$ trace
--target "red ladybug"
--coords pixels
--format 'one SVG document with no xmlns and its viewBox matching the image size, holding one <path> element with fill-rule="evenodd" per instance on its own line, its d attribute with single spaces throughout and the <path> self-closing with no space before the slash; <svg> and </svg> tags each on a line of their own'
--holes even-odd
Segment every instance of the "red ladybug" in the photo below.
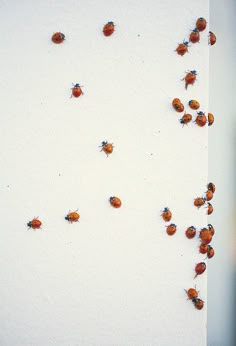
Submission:
<svg viewBox="0 0 236 346">
<path fill-rule="evenodd" d="M 83 93 L 81 87 L 78 83 L 75 84 L 71 83 L 73 84 L 73 88 L 71 88 L 72 92 L 71 97 L 72 99 L 72 96 L 76 98 L 81 97 L 79 96 L 83 95 Z"/>
<path fill-rule="evenodd" d="M 211 233 L 212 236 L 214 236 L 215 232 L 214 227 L 210 224 L 208 224 L 208 229 Z"/>
<path fill-rule="evenodd" d="M 201 17 L 196 21 L 196 29 L 198 29 L 200 31 L 204 31 L 206 27 L 207 23 L 205 19 Z"/>
<path fill-rule="evenodd" d="M 213 192 L 210 190 L 209 189 L 206 193 L 205 197 L 206 201 L 210 201 L 213 197 Z"/>
<path fill-rule="evenodd" d="M 189 103 L 189 107 L 194 110 L 195 110 L 199 109 L 200 105 L 198 101 L 196 100 L 190 100 Z"/>
<path fill-rule="evenodd" d="M 174 98 L 172 101 L 172 105 L 176 110 L 176 107 L 180 105 L 181 103 L 180 99 L 178 98 Z"/>
<path fill-rule="evenodd" d="M 57 32 L 53 34 L 51 39 L 55 44 L 59 44 L 63 42 L 65 40 L 65 36 L 64 34 L 60 32 Z"/>
<path fill-rule="evenodd" d="M 177 229 L 176 225 L 175 224 L 171 224 L 167 226 L 166 230 L 167 234 L 171 236 L 175 234 Z"/>
<path fill-rule="evenodd" d="M 208 126 L 211 126 L 214 122 L 214 115 L 212 113 L 208 113 Z"/>
<path fill-rule="evenodd" d="M 206 269 L 206 264 L 203 262 L 199 262 L 201 263 L 197 263 L 195 267 L 195 271 L 196 275 L 195 275 L 194 279 L 199 275 L 203 273 Z"/>
<path fill-rule="evenodd" d="M 172 214 L 170 210 L 168 210 L 170 209 L 166 207 L 166 209 L 165 207 L 161 215 L 163 219 L 163 220 L 167 222 L 171 220 Z"/>
<path fill-rule="evenodd" d="M 113 196 L 109 198 L 109 199 L 111 206 L 113 206 L 115 208 L 120 208 L 122 204 L 121 200 L 117 197 Z"/>
<path fill-rule="evenodd" d="M 188 53 L 188 43 L 187 41 L 183 41 L 183 43 L 179 44 L 177 48 L 176 49 L 177 54 L 183 56 L 187 51 Z"/>
<path fill-rule="evenodd" d="M 199 238 L 201 239 L 202 244 L 208 244 L 210 243 L 212 239 L 212 235 L 210 230 L 206 228 L 202 228 L 199 234 Z"/>
<path fill-rule="evenodd" d="M 199 252 L 202 254 L 206 254 L 208 250 L 208 245 L 207 244 L 203 244 L 201 243 L 199 247 Z"/>
<path fill-rule="evenodd" d="M 204 306 L 204 301 L 198 298 L 193 298 L 192 301 L 196 309 L 201 310 Z"/>
<path fill-rule="evenodd" d="M 209 43 L 210 45 L 214 45 L 216 42 L 216 36 L 213 32 L 209 31 Z"/>
<path fill-rule="evenodd" d="M 207 258 L 209 259 L 213 257 L 215 253 L 213 247 L 212 248 L 209 244 L 208 246 L 207 253 Z"/>
<path fill-rule="evenodd" d="M 78 211 L 73 211 L 75 212 L 69 212 L 65 218 L 65 220 L 69 221 L 71 223 L 80 221 L 79 220 L 80 216 L 81 215 L 76 212 Z"/>
<path fill-rule="evenodd" d="M 205 199 L 200 197 L 199 197 L 195 199 L 194 202 L 194 206 L 198 207 L 199 208 L 203 205 L 205 204 Z"/>
<path fill-rule="evenodd" d="M 189 239 L 191 239 L 195 237 L 196 233 L 196 228 L 193 226 L 191 226 L 187 228 L 185 232 L 186 237 Z"/>
<path fill-rule="evenodd" d="M 28 222 L 27 225 L 29 228 L 36 229 L 40 229 L 42 224 L 42 223 L 39 219 L 35 218 L 34 219 Z"/>
<path fill-rule="evenodd" d="M 104 151 L 106 153 L 107 157 L 113 152 L 113 147 L 114 149 L 113 143 L 108 143 L 107 141 L 103 141 L 101 146 L 99 147 L 102 147 L 101 151 Z"/>
<path fill-rule="evenodd" d="M 215 190 L 215 184 L 211 182 L 209 184 L 208 182 L 207 189 L 213 192 L 214 194 Z"/>
<path fill-rule="evenodd" d="M 192 115 L 187 113 L 185 113 L 180 120 L 180 123 L 184 125 L 182 126 L 189 124 L 187 123 L 191 122 L 192 118 Z"/>
<path fill-rule="evenodd" d="M 108 23 L 104 25 L 103 30 L 104 35 L 107 36 L 111 36 L 113 34 L 115 25 L 114 24 L 112 21 L 109 21 Z"/>
<path fill-rule="evenodd" d="M 185 291 L 189 299 L 191 299 L 191 300 L 198 297 L 198 291 L 194 288 L 188 288 L 190 289 L 186 290 Z"/>
<path fill-rule="evenodd" d="M 208 202 L 207 204 L 208 204 L 207 210 L 207 214 L 209 215 L 213 213 L 213 208 L 212 204 Z"/>
<path fill-rule="evenodd" d="M 199 42 L 200 38 L 199 30 L 198 29 L 194 29 L 194 31 L 193 29 L 189 37 L 189 41 L 193 43 L 195 43 Z"/>
<path fill-rule="evenodd" d="M 201 111 L 196 113 L 198 114 L 195 120 L 195 122 L 198 126 L 202 127 L 205 126 L 206 122 L 207 124 L 207 119 L 205 115 L 205 113 L 204 113 Z"/>
<path fill-rule="evenodd" d="M 191 84 L 193 85 L 195 83 L 197 74 L 197 71 L 193 70 L 189 72 L 187 72 L 187 73 L 185 77 L 184 76 L 185 84 L 185 89 L 187 89 L 188 85 Z"/>
</svg>

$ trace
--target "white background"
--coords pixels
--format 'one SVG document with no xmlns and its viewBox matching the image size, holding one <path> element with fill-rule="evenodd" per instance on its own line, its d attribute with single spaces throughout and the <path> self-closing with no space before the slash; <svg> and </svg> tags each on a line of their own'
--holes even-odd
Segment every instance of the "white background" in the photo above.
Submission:
<svg viewBox="0 0 236 346">
<path fill-rule="evenodd" d="M 207 31 L 201 35 L 201 44 L 193 46 L 185 57 L 178 56 L 174 51 L 178 43 L 187 38 L 198 17 L 208 17 L 207 1 L 142 1 L 95 1 L 79 2 L 62 0 L 49 2 L 11 1 L 1 3 L 2 36 L 1 41 L 2 72 L 1 81 L 1 202 L 2 217 L 0 227 L 2 248 L 0 261 L 2 278 L 0 319 L 2 327 L 0 334 L 1 345 L 83 345 L 138 345 L 206 345 L 206 308 L 199 312 L 187 301 L 184 289 L 197 284 L 201 297 L 206 301 L 206 274 L 193 280 L 195 263 L 203 260 L 204 256 L 198 254 L 198 241 L 185 239 L 184 230 L 191 225 L 201 227 L 207 224 L 205 208 L 198 210 L 193 207 L 193 199 L 204 192 L 208 177 L 208 128 L 199 128 L 193 124 L 182 128 L 178 121 L 179 116 L 171 107 L 171 99 L 179 96 L 185 104 L 192 98 L 199 99 L 203 112 L 208 110 L 208 58 Z M 160 216 L 160 210 L 167 206 L 171 208 L 178 230 L 175 236 L 169 238 L 165 232 L 165 225 Z M 187 69 L 199 71 L 196 84 L 185 91 L 182 79 Z M 102 140 L 114 141 L 115 151 L 108 159 L 98 148 Z M 42 231 L 27 231 L 26 223 L 36 215 L 43 221 Z M 71 82 L 83 84 L 84 96 L 78 99 L 70 99 Z M 102 27 L 109 19 L 116 23 L 116 32 L 110 39 L 103 36 Z M 68 211 L 78 209 L 81 216 L 80 223 L 71 225 L 63 219 Z M 52 33 L 59 30 L 67 36 L 63 45 L 54 45 L 50 40 Z M 119 195 L 124 205 L 116 211 L 109 206 L 108 199 L 112 195 Z"/>
</svg>

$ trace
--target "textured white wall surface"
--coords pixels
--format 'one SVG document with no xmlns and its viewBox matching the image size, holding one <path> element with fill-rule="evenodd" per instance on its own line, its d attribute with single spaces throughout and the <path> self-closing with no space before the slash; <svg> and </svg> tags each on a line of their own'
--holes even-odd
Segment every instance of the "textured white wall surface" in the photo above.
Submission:
<svg viewBox="0 0 236 346">
<path fill-rule="evenodd" d="M 196 310 L 191 302 L 186 300 L 184 289 L 196 285 L 205 304 L 207 297 L 206 282 L 207 272 L 193 280 L 195 264 L 206 257 L 198 253 L 198 239 L 188 240 L 184 234 L 186 228 L 192 224 L 199 228 L 207 225 L 206 208 L 195 209 L 192 199 L 204 193 L 208 177 L 208 127 L 200 128 L 193 123 L 183 128 L 178 121 L 179 115 L 171 107 L 172 98 L 179 97 L 185 104 L 194 97 L 200 101 L 202 111 L 208 111 L 208 29 L 201 34 L 201 42 L 191 47 L 184 57 L 178 56 L 174 50 L 180 42 L 187 38 L 198 17 L 209 18 L 208 0 L 127 1 L 123 0 L 79 1 L 68 0 L 14 1 L 8 0 L 0 3 L 1 43 L 1 134 L 0 138 L 1 190 L 1 203 L 0 236 L 2 247 L 0 258 L 1 279 L 0 292 L 0 344 L 4 346 L 76 346 L 190 346 L 206 345 L 206 304 L 202 311 Z M 168 236 L 159 211 L 167 206 L 171 208 L 178 231 L 172 238 Z M 186 70 L 198 70 L 197 82 L 185 91 L 183 79 Z M 114 143 L 114 153 L 108 158 L 97 148 L 104 139 Z M 115 21 L 117 31 L 110 37 L 105 37 L 101 31 L 106 21 Z M 69 224 L 64 218 L 68 211 L 78 209 L 81 216 L 79 223 Z M 83 85 L 84 95 L 78 99 L 70 98 L 72 82 Z M 28 230 L 26 223 L 37 215 L 43 223 L 42 230 Z M 67 38 L 60 46 L 51 43 L 51 34 L 61 30 Z M 122 207 L 116 210 L 109 205 L 108 198 L 117 194 L 123 201 Z"/>
</svg>

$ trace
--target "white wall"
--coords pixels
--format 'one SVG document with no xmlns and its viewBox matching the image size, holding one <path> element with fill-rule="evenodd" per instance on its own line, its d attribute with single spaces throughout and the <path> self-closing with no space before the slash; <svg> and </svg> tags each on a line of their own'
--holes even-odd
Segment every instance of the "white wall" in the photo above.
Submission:
<svg viewBox="0 0 236 346">
<path fill-rule="evenodd" d="M 0 19 L 1 27 L 1 111 L 2 115 L 0 145 L 1 151 L 1 203 L 0 238 L 3 245 L 0 261 L 1 270 L 0 343 L 4 346 L 39 346 L 44 345 L 79 346 L 147 346 L 202 346 L 206 344 L 206 308 L 198 312 L 186 298 L 184 289 L 196 285 L 205 301 L 207 297 L 206 274 L 193 280 L 195 263 L 204 259 L 198 252 L 198 239 L 189 240 L 184 237 L 184 230 L 192 224 L 201 227 L 207 224 L 205 208 L 198 210 L 193 206 L 193 198 L 204 192 L 208 177 L 208 128 L 199 128 L 193 124 L 183 128 L 170 104 L 173 97 L 180 97 L 185 104 L 192 98 L 197 98 L 206 112 L 208 107 L 208 56 L 207 31 L 202 34 L 201 43 L 191 48 L 188 55 L 180 58 L 174 51 L 178 43 L 187 38 L 197 18 L 201 16 L 208 18 L 208 2 L 204 0 L 194 1 L 127 1 L 123 0 L 81 1 L 33 1 L 2 1 Z M 171 208 L 178 231 L 174 237 L 166 236 L 164 223 L 160 217 L 160 210 L 167 206 Z M 197 84 L 186 91 L 182 79 L 187 69 L 195 69 L 199 72 Z M 115 142 L 114 154 L 107 159 L 104 154 L 99 152 L 98 145 L 105 139 Z M 84 95 L 79 99 L 70 99 L 71 82 L 84 84 Z M 81 215 L 80 223 L 71 225 L 64 220 L 65 213 L 78 208 Z M 111 38 L 105 38 L 101 31 L 104 23 L 112 19 L 116 25 L 116 32 Z M 41 231 L 27 230 L 26 222 L 38 215 L 44 224 Z M 66 36 L 66 41 L 59 47 L 49 41 L 52 33 L 60 29 Z M 109 206 L 108 199 L 113 194 L 120 196 L 123 202 L 122 208 L 116 211 Z"/>
<path fill-rule="evenodd" d="M 210 91 L 209 108 L 215 115 L 216 120 L 215 126 L 210 129 L 209 134 L 209 179 L 215 181 L 217 189 L 215 195 L 215 212 L 209 221 L 215 226 L 216 232 L 213 245 L 216 252 L 214 259 L 210 263 L 208 271 L 208 346 L 235 346 L 235 322 L 236 318 L 235 301 L 236 279 L 235 275 L 236 271 L 236 256 L 235 252 L 236 244 L 235 230 L 236 222 L 235 217 L 236 213 L 235 194 L 235 153 L 236 143 L 235 139 L 236 129 L 235 107 L 234 104 L 236 83 L 235 85 L 236 71 L 235 67 L 236 55 L 236 44 L 234 32 L 236 13 L 236 4 L 234 0 L 221 1 L 219 0 L 210 1 L 210 22 L 211 30 L 216 32 L 218 40 L 216 45 L 210 50 Z"/>
</svg>

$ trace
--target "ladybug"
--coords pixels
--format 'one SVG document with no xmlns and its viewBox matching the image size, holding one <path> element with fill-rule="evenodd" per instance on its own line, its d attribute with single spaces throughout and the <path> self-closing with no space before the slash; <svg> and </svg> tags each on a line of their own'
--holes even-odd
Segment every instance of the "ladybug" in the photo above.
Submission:
<svg viewBox="0 0 236 346">
<path fill-rule="evenodd" d="M 206 119 L 205 113 L 204 113 L 201 111 L 196 113 L 198 114 L 195 120 L 195 122 L 198 126 L 202 127 L 205 126 L 205 125 L 207 121 L 207 117 Z"/>
<path fill-rule="evenodd" d="M 206 228 L 202 228 L 199 234 L 199 238 L 201 239 L 202 244 L 208 244 L 210 243 L 212 239 L 212 235 L 210 230 Z"/>
<path fill-rule="evenodd" d="M 187 72 L 187 73 L 185 77 L 184 76 L 185 84 L 185 89 L 187 90 L 188 85 L 191 84 L 193 85 L 195 83 L 196 79 L 197 71 L 195 70 L 191 70 L 193 71 Z"/>
<path fill-rule="evenodd" d="M 192 118 L 192 115 L 187 113 L 185 113 L 180 120 L 180 123 L 184 125 L 182 126 L 189 124 L 187 123 L 191 122 Z"/>
<path fill-rule="evenodd" d="M 107 36 L 111 36 L 113 34 L 114 30 L 114 26 L 115 26 L 113 22 L 111 21 L 108 22 L 108 23 L 104 25 L 103 30 L 104 35 Z"/>
<path fill-rule="evenodd" d="M 210 201 L 213 197 L 213 192 L 210 190 L 209 189 L 206 193 L 205 197 L 206 201 Z"/>
<path fill-rule="evenodd" d="M 197 19 L 196 24 L 196 30 L 197 28 L 200 32 L 205 30 L 207 23 L 205 19 L 201 17 Z"/>
<path fill-rule="evenodd" d="M 109 198 L 109 199 L 111 206 L 113 206 L 115 208 L 120 208 L 122 204 L 121 200 L 117 197 L 113 196 Z"/>
<path fill-rule="evenodd" d="M 215 252 L 214 251 L 213 246 L 212 248 L 209 244 L 208 246 L 207 253 L 207 258 L 209 259 L 213 257 Z"/>
<path fill-rule="evenodd" d="M 80 216 L 81 215 L 77 213 L 77 210 L 73 212 L 69 212 L 65 218 L 65 220 L 69 221 L 71 223 L 80 221 L 79 220 Z"/>
<path fill-rule="evenodd" d="M 183 56 L 187 51 L 188 53 L 188 46 L 189 48 L 188 43 L 187 41 L 183 41 L 183 43 L 179 44 L 177 48 L 176 49 L 177 54 Z"/>
<path fill-rule="evenodd" d="M 216 42 L 216 36 L 213 32 L 209 31 L 209 43 L 210 45 L 214 45 Z"/>
<path fill-rule="evenodd" d="M 193 29 L 189 37 L 189 41 L 193 43 L 196 43 L 200 41 L 200 36 L 199 31 L 198 29 L 194 29 L 194 31 Z"/>
<path fill-rule="evenodd" d="M 213 192 L 214 194 L 215 190 L 215 184 L 211 182 L 209 184 L 208 182 L 207 189 Z"/>
<path fill-rule="evenodd" d="M 60 32 L 57 32 L 53 34 L 51 38 L 51 39 L 55 44 L 59 44 L 63 42 L 65 40 L 65 36 L 64 34 Z"/>
<path fill-rule="evenodd" d="M 81 87 L 78 83 L 75 84 L 71 83 L 73 84 L 73 88 L 71 88 L 72 92 L 71 97 L 72 99 L 72 96 L 76 98 L 81 97 L 79 96 L 83 95 L 83 93 Z"/>
<path fill-rule="evenodd" d="M 165 207 L 161 215 L 163 219 L 163 220 L 167 222 L 171 220 L 172 214 L 170 210 L 168 210 L 170 209 L 166 207 L 166 209 Z"/>
<path fill-rule="evenodd" d="M 208 202 L 207 204 L 208 204 L 207 210 L 207 214 L 209 215 L 213 213 L 213 208 L 212 204 Z"/>
<path fill-rule="evenodd" d="M 206 244 L 201 243 L 199 247 L 199 252 L 202 254 L 206 254 L 208 250 L 208 245 Z"/>
<path fill-rule="evenodd" d="M 185 291 L 189 299 L 191 299 L 191 300 L 198 297 L 198 292 L 197 290 L 193 288 L 188 288 L 190 289 L 186 290 Z"/>
<path fill-rule="evenodd" d="M 175 224 L 171 224 L 167 226 L 166 231 L 169 236 L 170 234 L 170 236 L 175 234 L 177 229 Z"/>
<path fill-rule="evenodd" d="M 199 109 L 200 105 L 198 101 L 196 100 L 190 100 L 189 103 L 188 102 L 190 108 L 194 110 L 195 110 Z"/>
<path fill-rule="evenodd" d="M 213 226 L 210 224 L 208 224 L 208 230 L 210 231 L 212 236 L 214 236 L 215 231 Z"/>
<path fill-rule="evenodd" d="M 175 108 L 181 104 L 181 102 L 179 98 L 174 98 L 172 101 L 172 106 Z"/>
<path fill-rule="evenodd" d="M 203 273 L 206 269 L 206 265 L 205 262 L 201 262 L 197 263 L 195 267 L 195 271 L 196 275 L 195 275 L 194 279 L 199 275 Z"/>
<path fill-rule="evenodd" d="M 199 208 L 203 205 L 205 204 L 205 199 L 201 197 L 199 197 L 195 199 L 194 202 L 194 206 L 198 207 Z"/>
<path fill-rule="evenodd" d="M 193 298 L 192 301 L 196 309 L 201 310 L 204 306 L 204 301 L 198 298 Z"/>
<path fill-rule="evenodd" d="M 34 219 L 28 222 L 27 225 L 29 228 L 36 229 L 40 229 L 42 224 L 42 223 L 39 219 L 35 218 Z"/>
<path fill-rule="evenodd" d="M 180 113 L 184 111 L 184 106 L 181 102 L 179 105 L 175 105 L 175 107 L 174 107 L 176 111 Z"/>
<path fill-rule="evenodd" d="M 195 237 L 196 233 L 196 228 L 193 226 L 191 226 L 187 228 L 185 232 L 186 237 L 189 239 L 191 239 Z"/>
<path fill-rule="evenodd" d="M 104 141 L 102 142 L 100 147 L 103 148 L 100 150 L 105 152 L 107 156 L 113 152 L 113 147 L 114 149 L 113 143 L 109 143 L 106 141 Z"/>
<path fill-rule="evenodd" d="M 214 122 L 214 115 L 212 113 L 208 113 L 208 126 L 211 126 Z"/>
</svg>

